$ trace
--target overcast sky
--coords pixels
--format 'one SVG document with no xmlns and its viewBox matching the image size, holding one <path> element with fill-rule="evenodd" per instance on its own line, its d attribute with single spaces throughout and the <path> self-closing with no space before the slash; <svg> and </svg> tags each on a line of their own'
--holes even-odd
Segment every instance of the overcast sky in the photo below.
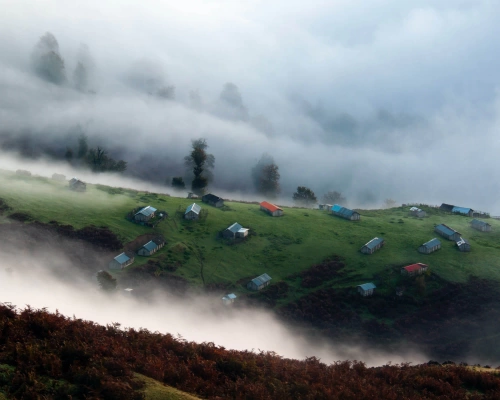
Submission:
<svg viewBox="0 0 500 400">
<path fill-rule="evenodd" d="M 498 168 L 500 105 L 497 91 L 500 75 L 498 46 L 500 3 L 495 1 L 425 0 L 317 1 L 127 1 L 0 0 L 0 130 L 5 133 L 27 132 L 58 141 L 80 124 L 91 139 L 119 152 L 130 164 L 131 170 L 146 166 L 164 177 L 178 175 L 191 139 L 205 136 L 216 159 L 214 187 L 245 191 L 250 184 L 250 170 L 265 150 L 274 157 L 281 170 L 284 197 L 289 197 L 296 185 L 310 186 L 319 196 L 328 189 L 341 190 L 354 205 L 379 205 L 389 196 L 401 202 L 451 203 L 483 209 L 500 215 Z M 30 57 L 37 41 L 48 30 L 57 38 L 69 81 L 62 88 L 39 79 L 32 71 Z M 71 81 L 82 43 L 87 44 L 93 67 L 89 85 L 95 95 L 76 92 Z M 221 106 L 219 96 L 226 82 L 237 84 L 247 118 L 240 120 Z M 154 88 L 141 86 L 140 82 L 175 86 L 175 101 L 165 101 L 146 94 Z M 191 107 L 189 92 L 198 91 L 202 105 L 197 111 Z"/>
</svg>

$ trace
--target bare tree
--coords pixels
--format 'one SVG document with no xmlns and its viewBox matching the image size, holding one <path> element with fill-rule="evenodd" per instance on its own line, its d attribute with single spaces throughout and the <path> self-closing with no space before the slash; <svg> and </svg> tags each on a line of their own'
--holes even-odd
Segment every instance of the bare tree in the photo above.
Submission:
<svg viewBox="0 0 500 400">
<path fill-rule="evenodd" d="M 324 194 L 322 199 L 324 203 L 329 204 L 342 204 L 346 202 L 346 198 L 343 196 L 341 192 L 333 191 L 328 191 L 328 192 Z"/>
</svg>

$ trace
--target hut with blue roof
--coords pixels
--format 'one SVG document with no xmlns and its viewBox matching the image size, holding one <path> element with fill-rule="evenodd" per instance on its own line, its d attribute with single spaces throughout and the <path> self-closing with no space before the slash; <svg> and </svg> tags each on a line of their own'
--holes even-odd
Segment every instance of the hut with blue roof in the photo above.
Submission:
<svg viewBox="0 0 500 400">
<path fill-rule="evenodd" d="M 247 284 L 247 288 L 251 290 L 260 290 L 266 287 L 270 284 L 271 279 L 273 279 L 267 274 L 265 273 L 261 275 L 260 276 L 253 279 Z"/>
<path fill-rule="evenodd" d="M 381 248 L 385 244 L 385 240 L 382 238 L 375 237 L 363 246 L 360 250 L 363 254 L 372 254 L 377 250 Z"/>
<path fill-rule="evenodd" d="M 449 240 L 456 241 L 460 239 L 461 235 L 460 233 L 451 228 L 444 224 L 440 224 L 435 227 L 434 231 L 443 237 Z"/>
<path fill-rule="evenodd" d="M 195 203 L 189 205 L 186 209 L 184 216 L 185 219 L 192 220 L 198 219 L 201 211 L 201 207 Z"/>
<path fill-rule="evenodd" d="M 112 270 L 119 270 L 123 269 L 134 262 L 134 257 L 130 255 L 130 256 L 123 252 L 117 256 L 108 264 L 108 268 Z"/>
<path fill-rule="evenodd" d="M 421 245 L 418 249 L 419 252 L 425 254 L 429 254 L 440 249 L 441 247 L 441 242 L 436 238 L 434 238 L 429 241 Z"/>
<path fill-rule="evenodd" d="M 355 211 L 339 205 L 337 204 L 336 204 L 331 207 L 332 214 L 348 220 L 355 221 L 360 220 L 360 215 L 359 213 Z"/>
<path fill-rule="evenodd" d="M 234 293 L 229 293 L 231 294 L 228 294 L 223 297 L 222 296 L 222 301 L 224 305 L 230 305 L 234 302 L 237 297 Z"/>
<path fill-rule="evenodd" d="M 477 219 L 473 219 L 470 224 L 472 228 L 484 232 L 491 232 L 492 227 L 491 226 L 491 225 L 483 221 Z"/>
<path fill-rule="evenodd" d="M 134 219 L 139 222 L 146 222 L 150 220 L 154 217 L 157 210 L 157 209 L 153 207 L 148 205 L 149 206 L 144 207 L 137 212 L 134 216 Z"/>
<path fill-rule="evenodd" d="M 227 228 L 222 232 L 223 237 L 226 238 L 232 238 L 230 239 L 239 238 L 243 238 L 248 236 L 248 232 L 250 230 L 247 228 L 243 228 L 240 224 L 236 222 Z"/>
<path fill-rule="evenodd" d="M 165 245 L 165 241 L 163 238 L 159 237 L 152 240 L 151 240 L 142 246 L 138 251 L 138 255 L 145 256 L 150 256 L 155 253 L 159 250 Z"/>
<path fill-rule="evenodd" d="M 359 285 L 357 287 L 358 292 L 364 297 L 373 295 L 375 288 L 376 290 L 376 285 L 372 283 L 367 283 Z"/>
</svg>

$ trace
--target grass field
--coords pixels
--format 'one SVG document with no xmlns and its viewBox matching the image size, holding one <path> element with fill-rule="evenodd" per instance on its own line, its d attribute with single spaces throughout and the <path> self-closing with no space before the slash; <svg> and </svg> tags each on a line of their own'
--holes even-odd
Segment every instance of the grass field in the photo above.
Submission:
<svg viewBox="0 0 500 400">
<path fill-rule="evenodd" d="M 140 374 L 135 374 L 138 379 L 145 382 L 145 386 L 143 390 L 145 395 L 145 400 L 195 400 L 199 398 L 178 390 L 172 387 L 164 385 L 161 383 L 155 380 Z"/>
<path fill-rule="evenodd" d="M 406 208 L 396 208 L 385 210 L 360 210 L 361 221 L 353 222 L 332 216 L 325 211 L 296 208 L 284 208 L 285 216 L 274 218 L 262 212 L 256 204 L 228 202 L 225 211 L 201 204 L 209 212 L 205 221 L 186 221 L 176 214 L 177 209 L 183 210 L 194 201 L 187 199 L 89 184 L 85 193 L 72 192 L 67 187 L 67 183 L 39 177 L 19 177 L 12 173 L 2 172 L 0 176 L 0 197 L 13 209 L 5 213 L 25 212 L 42 222 L 56 221 L 79 228 L 89 225 L 107 226 L 126 243 L 141 234 L 154 232 L 163 234 L 167 241 L 166 247 L 152 257 L 167 262 L 182 261 L 176 273 L 196 285 L 201 284 L 200 267 L 194 251 L 197 247 L 203 254 L 205 283 L 226 283 L 228 287 L 238 291 L 246 291 L 237 281 L 267 272 L 275 281 L 286 280 L 292 288 L 289 299 L 299 297 L 308 291 L 299 287 L 299 280 L 289 277 L 334 254 L 342 256 L 345 260 L 347 274 L 341 279 L 327 284 L 340 287 L 351 286 L 377 279 L 377 284 L 383 291 L 383 283 L 379 280 L 392 268 L 416 262 L 427 263 L 431 270 L 447 280 L 462 282 L 470 275 L 500 281 L 500 221 L 488 220 L 493 227 L 493 233 L 483 233 L 468 227 L 471 218 L 446 214 L 431 208 L 426 209 L 429 216 L 423 219 L 408 217 Z M 433 232 L 434 225 L 444 223 L 459 231 L 471 242 L 471 253 L 460 253 L 453 242 L 442 239 L 442 249 L 429 255 L 417 253 L 418 246 L 438 235 Z M 124 217 L 132 208 L 147 205 L 169 212 L 170 218 L 153 229 L 128 222 Z M 217 237 L 218 232 L 235 222 L 251 229 L 251 236 L 241 244 L 229 245 Z M 360 254 L 359 248 L 375 236 L 384 238 L 387 244 L 373 255 Z M 134 268 L 149 259 L 136 256 L 136 262 L 128 268 Z M 7 221 L 2 217 L 0 223 Z"/>
</svg>

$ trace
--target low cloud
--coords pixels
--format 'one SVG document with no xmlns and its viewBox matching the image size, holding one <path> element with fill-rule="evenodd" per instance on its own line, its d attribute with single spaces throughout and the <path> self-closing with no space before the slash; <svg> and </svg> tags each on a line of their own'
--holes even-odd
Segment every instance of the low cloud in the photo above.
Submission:
<svg viewBox="0 0 500 400">
<path fill-rule="evenodd" d="M 376 350 L 357 344 L 335 344 L 317 337 L 313 340 L 278 321 L 270 312 L 253 309 L 230 309 L 221 305 L 220 296 L 189 295 L 182 299 L 159 292 L 145 300 L 136 299 L 121 289 L 115 294 L 109 295 L 102 292 L 97 288 L 97 282 L 81 275 L 68 258 L 53 248 L 31 255 L 12 254 L 4 249 L 0 249 L 0 301 L 12 303 L 21 309 L 27 305 L 36 308 L 47 308 L 50 312 L 58 311 L 67 316 L 89 320 L 102 324 L 120 323 L 122 327 L 141 328 L 180 336 L 188 341 L 209 342 L 231 349 L 257 351 L 272 351 L 281 356 L 299 359 L 314 356 L 327 363 L 345 359 L 358 359 L 372 366 L 404 362 L 422 363 L 428 359 L 419 352 L 410 350 L 395 354 L 381 350 Z"/>
</svg>

